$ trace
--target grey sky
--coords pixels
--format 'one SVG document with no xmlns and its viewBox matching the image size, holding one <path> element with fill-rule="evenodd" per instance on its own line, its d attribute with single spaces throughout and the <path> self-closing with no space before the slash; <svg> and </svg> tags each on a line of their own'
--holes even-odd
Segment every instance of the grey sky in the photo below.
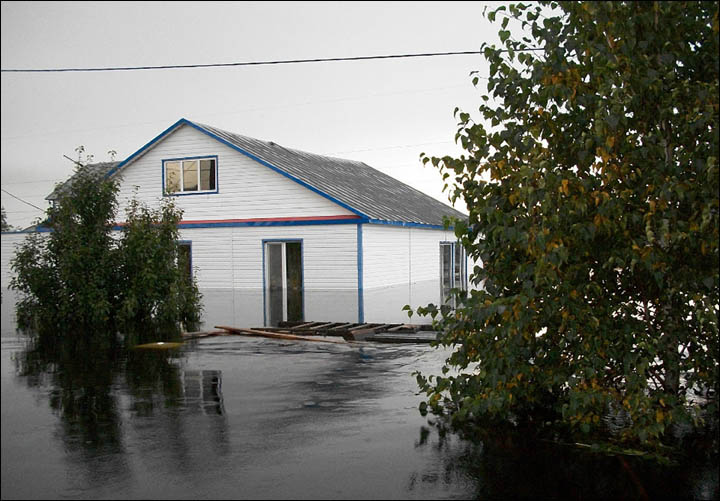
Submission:
<svg viewBox="0 0 720 501">
<path fill-rule="evenodd" d="M 2 188 L 42 208 L 55 183 L 72 175 L 73 164 L 62 156 L 76 157 L 74 150 L 80 144 L 99 161 L 108 160 L 107 150 L 116 150 L 120 161 L 182 117 L 295 148 L 362 161 L 447 203 L 439 173 L 431 167 L 422 167 L 418 159 L 420 151 L 436 154 L 461 152 L 452 140 L 457 128 L 452 113 L 456 105 L 470 112 L 479 106 L 481 92 L 471 85 L 470 70 L 486 74 L 481 55 L 267 66 L 93 73 L 53 73 L 43 74 L 1 73 L 2 128 L 1 170 Z M 496 42 L 498 28 L 480 15 L 487 2 L 140 2 L 2 2 L 2 68 L 92 67 L 211 63 L 429 52 L 478 50 L 483 42 Z M 25 227 L 42 214 L 2 192 L 2 202 L 11 225 Z"/>
</svg>

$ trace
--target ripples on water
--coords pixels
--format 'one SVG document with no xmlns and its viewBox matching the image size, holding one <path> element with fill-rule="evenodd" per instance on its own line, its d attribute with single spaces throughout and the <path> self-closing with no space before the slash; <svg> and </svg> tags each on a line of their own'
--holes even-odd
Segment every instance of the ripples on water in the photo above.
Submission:
<svg viewBox="0 0 720 501">
<path fill-rule="evenodd" d="M 170 357 L 167 352 L 133 352 L 118 360 L 96 363 L 92 374 L 69 361 L 39 370 L 29 369 L 19 338 L 2 337 L 2 498 L 89 498 L 416 498 L 581 497 L 634 498 L 667 494 L 708 499 L 717 494 L 717 475 L 698 467 L 691 472 L 671 467 L 661 471 L 633 462 L 543 447 L 512 444 L 470 444 L 450 435 L 441 440 L 416 410 L 420 399 L 412 372 L 437 373 L 447 353 L 422 345 L 345 345 L 291 342 L 233 336 L 202 339 L 188 344 Z"/>
</svg>

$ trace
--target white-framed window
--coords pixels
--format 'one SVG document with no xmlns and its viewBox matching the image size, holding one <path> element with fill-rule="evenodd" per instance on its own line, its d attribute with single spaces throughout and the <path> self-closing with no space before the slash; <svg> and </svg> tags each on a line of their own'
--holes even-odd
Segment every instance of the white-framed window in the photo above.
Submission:
<svg viewBox="0 0 720 501">
<path fill-rule="evenodd" d="M 207 157 L 192 157 L 163 160 L 163 191 L 165 195 L 181 195 L 218 193 L 218 163 L 217 156 L 209 156 Z"/>
<path fill-rule="evenodd" d="M 456 305 L 455 297 L 451 295 L 451 289 L 467 290 L 467 257 L 464 247 L 458 242 L 440 242 L 440 272 L 441 304 L 451 304 L 454 308 Z"/>
</svg>

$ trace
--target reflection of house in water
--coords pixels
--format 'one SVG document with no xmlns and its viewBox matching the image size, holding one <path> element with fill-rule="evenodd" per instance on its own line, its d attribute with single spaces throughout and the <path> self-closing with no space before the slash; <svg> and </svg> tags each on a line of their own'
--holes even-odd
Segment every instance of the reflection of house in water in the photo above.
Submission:
<svg viewBox="0 0 720 501">
<path fill-rule="evenodd" d="M 221 388 L 222 376 L 221 371 L 213 370 L 185 370 L 180 373 L 185 408 L 189 410 L 197 409 L 206 414 L 213 414 L 220 415 L 224 414 L 223 401 Z"/>
</svg>

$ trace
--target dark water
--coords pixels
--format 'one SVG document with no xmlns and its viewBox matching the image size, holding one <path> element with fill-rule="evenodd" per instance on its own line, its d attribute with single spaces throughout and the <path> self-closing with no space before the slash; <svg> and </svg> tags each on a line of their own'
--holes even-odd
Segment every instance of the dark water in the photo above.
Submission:
<svg viewBox="0 0 720 501">
<path fill-rule="evenodd" d="M 350 346 L 235 337 L 206 338 L 188 345 L 172 356 L 165 352 L 135 352 L 116 360 L 83 361 L 82 367 L 68 361 L 40 370 L 26 359 L 23 340 L 6 332 L 2 338 L 2 498 L 287 498 L 300 499 L 603 498 L 685 498 L 710 499 L 718 495 L 718 471 L 702 463 L 661 467 L 641 461 L 605 456 L 548 445 L 518 445 L 517 440 L 470 444 L 450 435 L 441 440 L 416 409 L 419 402 L 412 370 L 437 373 L 445 354 L 424 345 L 384 345 Z"/>
</svg>

